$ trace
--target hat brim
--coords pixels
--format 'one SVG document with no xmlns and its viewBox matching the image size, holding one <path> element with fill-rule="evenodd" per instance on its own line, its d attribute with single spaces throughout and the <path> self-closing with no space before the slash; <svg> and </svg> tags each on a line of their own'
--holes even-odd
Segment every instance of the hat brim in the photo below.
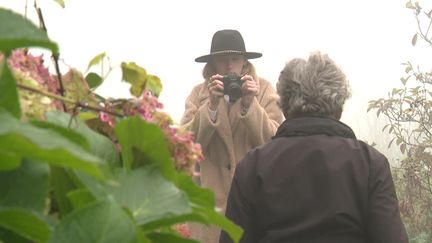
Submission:
<svg viewBox="0 0 432 243">
<path fill-rule="evenodd" d="M 235 51 L 231 51 L 230 50 L 226 51 L 215 52 L 202 56 L 201 56 L 195 59 L 195 62 L 199 62 L 203 63 L 209 62 L 213 56 L 231 54 L 239 54 L 244 55 L 247 59 L 251 59 L 258 58 L 262 56 L 262 53 L 254 52 L 249 52 Z"/>
</svg>

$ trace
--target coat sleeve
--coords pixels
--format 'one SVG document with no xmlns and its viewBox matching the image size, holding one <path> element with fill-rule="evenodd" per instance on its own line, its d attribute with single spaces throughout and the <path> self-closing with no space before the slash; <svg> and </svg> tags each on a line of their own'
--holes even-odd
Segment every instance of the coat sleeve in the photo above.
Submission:
<svg viewBox="0 0 432 243">
<path fill-rule="evenodd" d="M 283 114 L 279 106 L 279 97 L 274 89 L 268 81 L 266 81 L 261 83 L 262 94 L 254 98 L 254 99 L 246 114 L 242 116 L 240 102 L 235 103 L 232 108 L 233 110 L 232 124 L 236 124 L 233 126 L 244 126 L 246 131 L 250 131 L 250 134 L 253 144 L 260 145 L 266 142 L 276 133 L 277 129 L 283 120 L 284 119 Z"/>
<path fill-rule="evenodd" d="M 254 216 L 253 203 L 251 193 L 253 193 L 254 189 L 252 185 L 255 185 L 253 173 L 254 157 L 249 153 L 239 164 L 239 165 L 236 169 L 233 179 L 228 197 L 225 216 L 234 223 L 243 229 L 243 234 L 240 243 L 252 243 L 256 242 Z M 222 230 L 219 243 L 229 243 L 233 242 L 226 232 Z"/>
<path fill-rule="evenodd" d="M 371 170 L 369 186 L 369 198 L 368 209 L 366 218 L 367 230 L 372 241 L 370 242 L 379 243 L 383 242 L 402 243 L 408 243 L 408 239 L 405 228 L 401 220 L 397 196 L 396 195 L 394 183 L 392 178 L 389 164 L 386 158 L 383 158 L 376 168 L 372 167 Z"/>
<path fill-rule="evenodd" d="M 196 140 L 204 149 L 208 145 L 210 141 L 216 130 L 218 123 L 218 119 L 215 123 L 211 121 L 210 115 L 208 109 L 208 100 L 201 102 L 199 94 L 200 94 L 202 85 L 197 85 L 192 91 L 186 100 L 185 105 L 185 111 L 182 118 L 180 123 L 182 127 L 193 132 Z"/>
</svg>

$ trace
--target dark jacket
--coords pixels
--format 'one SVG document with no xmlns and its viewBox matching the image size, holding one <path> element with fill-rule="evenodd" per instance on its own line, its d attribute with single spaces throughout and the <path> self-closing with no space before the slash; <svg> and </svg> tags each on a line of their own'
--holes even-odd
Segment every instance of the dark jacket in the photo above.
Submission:
<svg viewBox="0 0 432 243">
<path fill-rule="evenodd" d="M 300 243 L 395 243 L 408 242 L 405 229 L 401 221 L 398 203 L 388 161 L 385 156 L 370 146 L 356 139 L 352 130 L 344 124 L 333 119 L 314 117 L 307 117 L 287 120 L 280 126 L 276 134 L 270 142 L 249 152 L 237 166 L 229 195 L 226 216 L 245 230 L 241 243 L 267 242 Z M 225 232 L 221 235 L 220 242 L 232 242 Z"/>
</svg>

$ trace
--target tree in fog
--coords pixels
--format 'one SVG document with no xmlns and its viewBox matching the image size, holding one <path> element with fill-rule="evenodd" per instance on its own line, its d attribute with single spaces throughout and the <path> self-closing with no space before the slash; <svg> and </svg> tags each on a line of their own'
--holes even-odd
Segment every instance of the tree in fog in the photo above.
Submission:
<svg viewBox="0 0 432 243">
<path fill-rule="evenodd" d="M 389 146 L 397 145 L 404 156 L 395 167 L 393 172 L 400 202 L 401 212 L 410 237 L 410 242 L 432 242 L 432 125 L 432 69 L 425 71 L 409 62 L 403 63 L 406 75 L 400 79 L 401 84 L 389 92 L 388 97 L 370 101 L 368 111 L 376 111 L 378 117 L 383 115 L 387 122 L 381 130 L 389 132 L 391 138 Z M 420 3 L 406 2 L 406 7 L 413 12 L 418 25 L 417 30 L 412 39 L 412 46 L 416 45 L 418 41 L 423 41 L 432 49 L 432 36 L 431 32 L 432 18 L 432 9 L 423 9 Z"/>
</svg>

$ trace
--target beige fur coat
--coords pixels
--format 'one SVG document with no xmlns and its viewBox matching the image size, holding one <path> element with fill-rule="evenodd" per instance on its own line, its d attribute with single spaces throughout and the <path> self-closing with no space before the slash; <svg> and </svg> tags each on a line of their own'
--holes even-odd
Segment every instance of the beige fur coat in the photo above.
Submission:
<svg viewBox="0 0 432 243">
<path fill-rule="evenodd" d="M 209 97 L 209 93 L 207 87 L 207 82 L 202 83 L 194 87 L 191 93 L 186 100 L 185 111 L 181 121 L 182 125 L 194 132 L 196 141 L 201 144 L 205 160 L 200 163 L 200 173 L 201 175 L 199 179 L 201 186 L 212 189 L 215 194 L 216 206 L 224 213 L 228 194 L 236 165 L 249 150 L 266 142 L 274 135 L 279 125 L 283 120 L 283 115 L 278 105 L 278 96 L 272 85 L 265 79 L 259 78 L 260 89 L 253 101 L 248 111 L 245 115 L 240 115 L 240 99 L 229 107 L 228 103 L 223 100 L 219 103 L 216 123 L 211 121 L 208 109 Z M 191 228 L 193 237 L 205 243 L 218 242 L 219 238 L 219 230 L 193 224 Z"/>
</svg>

